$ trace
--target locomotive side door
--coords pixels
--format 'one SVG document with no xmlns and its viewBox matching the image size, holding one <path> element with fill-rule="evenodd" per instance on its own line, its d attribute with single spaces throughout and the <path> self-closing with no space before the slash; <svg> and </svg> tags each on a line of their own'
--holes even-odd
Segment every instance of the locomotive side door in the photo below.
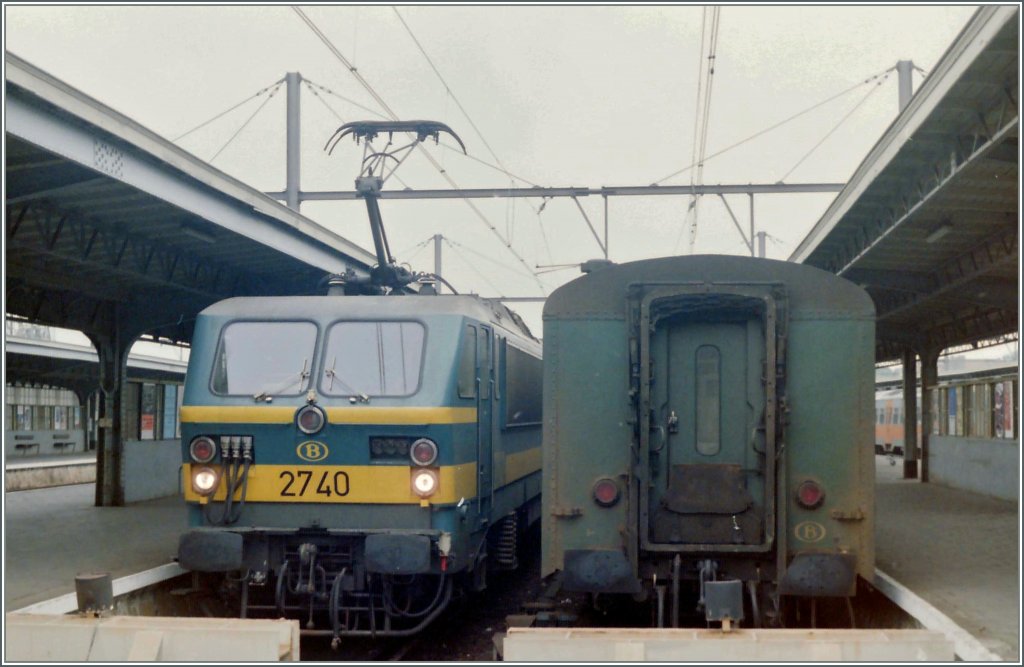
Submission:
<svg viewBox="0 0 1024 667">
<path fill-rule="evenodd" d="M 641 545 L 646 550 L 682 552 L 753 552 L 770 550 L 775 532 L 775 477 L 776 323 L 779 294 L 770 285 L 699 285 L 649 286 L 635 303 L 639 346 L 639 383 L 638 420 L 642 466 L 639 522 Z"/>
<path fill-rule="evenodd" d="M 492 432 L 494 391 L 492 373 L 493 362 L 492 345 L 493 332 L 491 328 L 481 325 L 477 343 L 476 365 L 477 397 L 477 448 L 476 452 L 477 472 L 478 507 L 481 518 L 489 517 L 492 499 L 493 455 L 492 450 L 493 441 Z"/>
</svg>

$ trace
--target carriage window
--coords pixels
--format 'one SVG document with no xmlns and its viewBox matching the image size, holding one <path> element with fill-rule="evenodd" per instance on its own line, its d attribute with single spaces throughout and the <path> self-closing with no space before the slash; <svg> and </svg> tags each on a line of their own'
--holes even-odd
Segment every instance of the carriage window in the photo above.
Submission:
<svg viewBox="0 0 1024 667">
<path fill-rule="evenodd" d="M 505 342 L 505 382 L 506 426 L 541 423 L 542 399 L 541 393 L 542 375 L 542 361 Z"/>
<path fill-rule="evenodd" d="M 307 389 L 317 332 L 316 326 L 310 322 L 250 322 L 232 322 L 224 328 L 219 348 L 215 358 L 211 385 L 213 393 L 223 395 L 264 394 L 268 396 L 297 395 Z"/>
<path fill-rule="evenodd" d="M 458 395 L 463 398 L 472 398 L 476 396 L 475 370 L 476 328 L 471 325 L 467 325 L 461 351 L 460 362 L 458 372 Z"/>
<path fill-rule="evenodd" d="M 716 455 L 720 450 L 720 354 L 718 348 L 711 346 L 701 346 L 696 351 L 696 448 L 699 453 L 705 455 Z"/>
<path fill-rule="evenodd" d="M 321 389 L 325 394 L 339 396 L 407 396 L 415 393 L 419 385 L 424 346 L 425 331 L 423 325 L 417 322 L 361 322 L 339 322 L 330 328 L 324 350 L 324 373 L 320 382 Z"/>
</svg>

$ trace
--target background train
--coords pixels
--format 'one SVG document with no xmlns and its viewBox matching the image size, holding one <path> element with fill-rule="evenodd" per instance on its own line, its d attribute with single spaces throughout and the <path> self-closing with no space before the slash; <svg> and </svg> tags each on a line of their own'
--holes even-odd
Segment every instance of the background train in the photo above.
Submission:
<svg viewBox="0 0 1024 667">
<path fill-rule="evenodd" d="M 1013 439 L 1017 432 L 1017 392 L 1018 368 L 995 360 L 961 361 L 961 369 L 944 368 L 940 359 L 939 380 L 931 396 L 933 417 L 929 432 L 935 435 L 963 436 L 973 438 Z M 905 413 L 902 388 L 885 387 L 878 390 L 875 397 L 876 422 L 875 431 L 875 453 L 904 454 Z M 918 445 L 922 431 L 918 412 Z M 978 370 L 970 370 L 971 366 L 979 366 Z M 920 390 L 917 391 L 920 407 Z"/>
<path fill-rule="evenodd" d="M 308 632 L 341 636 L 404 636 L 422 629 L 446 607 L 456 586 L 483 589 L 489 568 L 514 568 L 518 534 L 539 518 L 541 349 L 521 319 L 502 305 L 471 296 L 392 295 L 234 298 L 209 306 L 197 319 L 181 414 L 183 475 L 190 530 L 180 538 L 178 559 L 186 569 L 223 574 L 223 589 L 244 616 L 279 615 L 301 618 Z"/>
<path fill-rule="evenodd" d="M 699 605 L 708 620 L 735 621 L 742 617 L 758 627 L 792 622 L 792 613 L 804 598 L 805 620 L 812 615 L 814 598 L 854 596 L 857 578 L 874 578 L 874 463 L 871 446 L 874 385 L 874 305 L 864 289 L 813 267 L 769 260 L 723 256 L 689 256 L 639 261 L 597 269 L 553 291 L 544 308 L 544 470 L 542 575 L 559 577 L 562 591 L 591 593 L 595 601 L 616 593 L 652 601 L 657 625 L 678 625 L 680 615 Z"/>
</svg>

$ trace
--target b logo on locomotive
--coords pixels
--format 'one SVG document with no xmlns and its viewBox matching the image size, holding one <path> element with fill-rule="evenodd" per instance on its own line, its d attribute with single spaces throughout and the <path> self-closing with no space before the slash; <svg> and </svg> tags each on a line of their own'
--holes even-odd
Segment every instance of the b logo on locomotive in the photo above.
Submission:
<svg viewBox="0 0 1024 667">
<path fill-rule="evenodd" d="M 326 459 L 329 454 L 329 449 L 325 444 L 314 441 L 307 441 L 297 445 L 296 452 L 298 457 L 306 461 L 313 462 L 317 462 Z"/>
</svg>

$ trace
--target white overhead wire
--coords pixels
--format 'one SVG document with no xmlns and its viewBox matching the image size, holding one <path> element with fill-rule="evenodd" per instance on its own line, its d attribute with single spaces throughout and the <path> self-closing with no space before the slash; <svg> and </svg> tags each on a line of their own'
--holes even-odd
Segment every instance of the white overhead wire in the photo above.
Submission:
<svg viewBox="0 0 1024 667">
<path fill-rule="evenodd" d="M 210 164 L 229 146 L 270 101 L 281 87 L 282 83 L 278 83 L 270 92 L 268 96 L 246 120 L 242 124 L 211 158 L 206 161 Z"/>
<path fill-rule="evenodd" d="M 196 131 L 215 121 L 245 104 L 247 102 L 279 86 L 285 80 L 282 78 L 258 91 L 244 100 L 219 113 L 182 134 L 170 140 L 175 143 Z"/>
<path fill-rule="evenodd" d="M 884 77 L 873 86 L 864 97 L 845 114 L 831 129 L 780 178 L 777 182 L 784 182 L 787 177 L 794 171 L 815 151 L 858 109 L 873 95 L 888 78 L 890 74 L 886 73 Z"/>
<path fill-rule="evenodd" d="M 711 104 L 721 7 L 712 7 L 709 20 L 708 8 L 704 6 L 702 16 L 702 26 L 701 49 L 699 55 L 698 80 L 691 164 L 697 166 L 696 172 L 691 172 L 690 187 L 703 184 L 703 171 L 706 155 L 711 115 Z M 698 223 L 699 195 L 691 195 L 684 221 L 684 230 L 686 226 L 686 220 L 689 219 L 689 254 L 694 252 Z M 678 238 L 674 252 L 678 248 Z M 705 57 L 705 44 L 707 48 Z"/>
<path fill-rule="evenodd" d="M 852 91 L 881 77 L 895 69 L 895 67 L 891 67 L 879 73 L 866 78 L 835 94 L 791 116 L 730 145 L 706 157 L 704 163 L 790 122 Z M 688 171 L 697 166 L 697 162 L 695 161 L 689 165 L 653 182 L 652 185 L 659 185 L 672 178 Z"/>
<path fill-rule="evenodd" d="M 534 187 L 539 187 L 536 183 L 520 177 L 510 172 L 486 139 L 477 125 L 471 117 L 421 43 L 396 7 L 392 7 L 393 11 L 444 88 L 446 95 L 446 112 L 448 98 L 454 102 L 498 165 L 493 165 L 449 145 L 441 144 L 446 148 L 457 152 L 484 165 L 501 172 L 510 178 L 510 184 L 513 188 L 516 180 L 526 183 Z M 511 245 L 515 219 L 515 200 L 511 200 L 506 207 L 506 242 Z M 542 231 L 542 236 L 549 256 L 551 255 L 546 235 Z M 535 214 L 539 215 L 539 210 L 531 204 L 527 202 Z"/>
<path fill-rule="evenodd" d="M 330 51 L 349 71 L 374 99 L 387 114 L 390 118 L 397 121 L 399 117 L 387 104 L 366 80 L 306 14 L 298 6 L 292 6 L 293 11 L 299 16 Z M 518 262 L 529 270 L 529 266 L 526 262 L 471 200 L 467 198 L 461 199 L 503 244 L 510 253 L 514 255 Z M 421 144 L 417 144 L 417 148 L 438 171 L 454 190 L 460 189 L 447 172 Z M 534 280 L 544 293 L 547 289 L 537 277 L 533 276 Z"/>
</svg>

